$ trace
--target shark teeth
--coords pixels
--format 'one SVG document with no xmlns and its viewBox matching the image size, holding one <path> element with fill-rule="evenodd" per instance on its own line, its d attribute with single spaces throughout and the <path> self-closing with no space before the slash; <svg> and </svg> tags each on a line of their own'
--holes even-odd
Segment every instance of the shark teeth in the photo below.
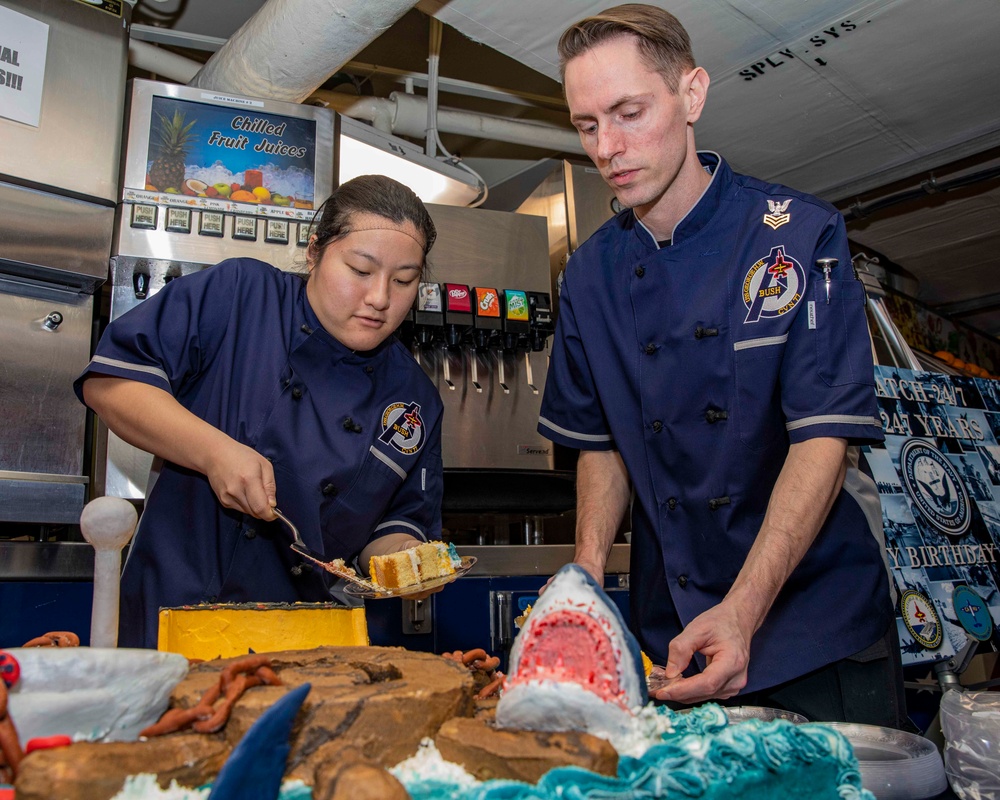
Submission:
<svg viewBox="0 0 1000 800">
<path fill-rule="evenodd" d="M 648 697 L 638 644 L 626 626 L 617 607 L 584 569 L 571 563 L 560 570 L 533 608 L 514 644 L 503 694 L 497 706 L 497 723 L 499 727 L 539 730 L 583 730 L 600 735 L 613 735 L 628 727 L 635 709 L 642 707 Z"/>
</svg>

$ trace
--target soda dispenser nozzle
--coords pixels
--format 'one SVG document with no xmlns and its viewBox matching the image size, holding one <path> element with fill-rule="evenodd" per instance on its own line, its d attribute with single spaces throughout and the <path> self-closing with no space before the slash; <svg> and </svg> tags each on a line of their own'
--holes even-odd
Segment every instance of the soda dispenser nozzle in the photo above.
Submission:
<svg viewBox="0 0 1000 800">
<path fill-rule="evenodd" d="M 433 344 L 436 338 L 443 337 L 444 324 L 442 291 L 439 283 L 421 282 L 418 288 L 418 292 L 413 312 L 413 322 L 416 342 L 415 357 L 419 364 L 420 358 L 420 348 L 427 347 Z"/>
<path fill-rule="evenodd" d="M 526 292 L 519 290 L 509 290 L 504 290 L 503 339 L 503 348 L 505 352 L 515 352 L 522 341 L 526 342 L 530 329 L 528 301 Z M 533 393 L 537 394 L 539 390 L 534 386 L 529 352 L 525 349 L 525 359 L 527 384 Z M 503 357 L 501 353 L 501 364 Z"/>
<path fill-rule="evenodd" d="M 467 330 L 471 327 L 473 320 L 471 294 L 468 286 L 459 284 L 446 283 L 444 297 L 444 319 L 446 340 L 449 347 L 456 348 L 461 344 Z"/>
<path fill-rule="evenodd" d="M 529 292 L 528 297 L 531 333 L 531 349 L 537 353 L 545 349 L 548 336 L 554 333 L 555 327 L 552 317 L 551 301 L 549 293 Z"/>
<path fill-rule="evenodd" d="M 446 345 L 450 349 L 457 349 L 461 345 L 466 333 L 472 324 L 472 304 L 470 291 L 467 285 L 447 283 L 444 286 L 444 320 Z M 455 386 L 450 377 L 450 362 L 449 353 L 445 352 L 443 362 L 444 379 L 450 390 L 454 390 Z"/>
<path fill-rule="evenodd" d="M 479 352 L 488 350 L 491 340 L 501 329 L 501 316 L 499 294 L 495 288 L 487 287 L 473 287 L 475 298 L 475 311 L 473 323 L 474 329 L 474 342 L 475 350 L 472 355 L 472 372 L 473 384 L 477 391 L 481 391 L 481 386 L 478 380 L 478 364 Z M 499 384 L 504 393 L 509 393 L 509 388 L 504 381 L 502 357 L 499 361 Z"/>
</svg>

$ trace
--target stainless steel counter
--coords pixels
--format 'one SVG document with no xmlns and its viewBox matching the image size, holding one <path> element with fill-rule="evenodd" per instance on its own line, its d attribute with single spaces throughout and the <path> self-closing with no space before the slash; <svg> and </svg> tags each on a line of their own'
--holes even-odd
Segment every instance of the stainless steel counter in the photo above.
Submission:
<svg viewBox="0 0 1000 800">
<path fill-rule="evenodd" d="M 457 547 L 461 556 L 476 556 L 477 562 L 468 574 L 472 576 L 517 576 L 552 575 L 562 566 L 573 560 L 574 545 L 515 545 L 511 546 L 495 545 L 491 546 L 473 546 Z M 611 550 L 606 571 L 610 574 L 625 574 L 629 573 L 630 544 L 614 544 Z"/>
<path fill-rule="evenodd" d="M 0 581 L 26 580 L 35 581 L 89 581 L 93 579 L 94 559 L 94 548 L 88 543 L 55 542 L 51 543 L 0 541 Z"/>
<path fill-rule="evenodd" d="M 91 580 L 93 575 L 94 551 L 89 543 L 42 543 L 6 541 L 0 543 L 0 580 Z M 511 546 L 471 546 L 458 548 L 461 555 L 477 557 L 477 562 L 469 574 L 476 576 L 525 576 L 554 574 L 561 566 L 572 561 L 574 545 L 543 545 L 533 546 L 515 545 Z M 630 546 L 626 544 L 612 545 L 607 570 L 609 574 L 627 574 L 629 569 Z"/>
</svg>

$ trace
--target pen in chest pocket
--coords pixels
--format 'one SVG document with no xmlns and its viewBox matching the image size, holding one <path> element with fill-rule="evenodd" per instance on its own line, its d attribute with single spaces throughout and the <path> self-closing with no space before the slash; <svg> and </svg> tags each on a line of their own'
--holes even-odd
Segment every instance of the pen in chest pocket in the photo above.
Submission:
<svg viewBox="0 0 1000 800">
<path fill-rule="evenodd" d="M 822 271 L 824 275 L 824 279 L 826 295 L 826 304 L 830 304 L 831 272 L 834 267 L 839 263 L 837 258 L 823 258 L 817 259 L 816 264 Z"/>
</svg>

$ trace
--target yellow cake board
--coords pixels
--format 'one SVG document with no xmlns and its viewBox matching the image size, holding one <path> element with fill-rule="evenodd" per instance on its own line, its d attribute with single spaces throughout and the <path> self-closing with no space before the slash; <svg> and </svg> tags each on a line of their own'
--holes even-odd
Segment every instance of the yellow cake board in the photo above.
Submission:
<svg viewBox="0 0 1000 800">
<path fill-rule="evenodd" d="M 369 640 L 364 607 L 348 608 L 325 603 L 263 604 L 210 604 L 161 609 L 159 613 L 158 650 L 179 653 L 188 658 L 207 660 L 245 655 L 249 652 L 259 653 L 333 645 L 369 645 Z"/>
</svg>

